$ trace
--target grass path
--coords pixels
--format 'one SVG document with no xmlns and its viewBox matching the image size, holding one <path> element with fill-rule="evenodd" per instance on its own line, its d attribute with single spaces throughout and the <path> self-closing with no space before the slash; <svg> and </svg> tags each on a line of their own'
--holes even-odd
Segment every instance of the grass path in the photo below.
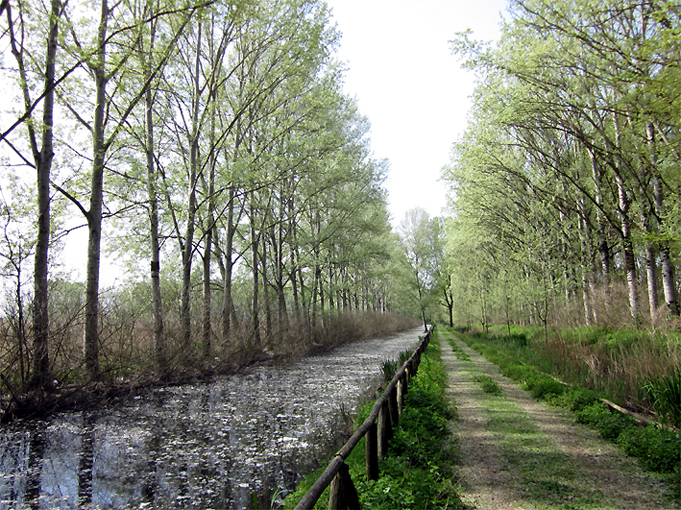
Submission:
<svg viewBox="0 0 681 510">
<path fill-rule="evenodd" d="M 486 360 L 456 337 L 454 342 L 470 357 L 469 361 L 460 360 L 443 336 L 448 334 L 441 331 L 437 333 L 442 345 L 442 358 L 449 377 L 448 395 L 456 402 L 459 417 L 452 425 L 460 441 L 460 457 L 461 497 L 470 507 L 487 510 L 517 509 L 530 510 L 558 509 L 667 510 L 673 508 L 665 497 L 666 486 L 653 475 L 642 471 L 633 459 L 627 457 L 614 446 L 601 439 L 596 432 L 574 422 L 568 411 L 551 407 L 536 401 L 512 381 L 500 375 L 496 366 Z M 482 376 L 490 376 L 502 390 L 499 394 L 485 392 L 479 380 Z"/>
</svg>

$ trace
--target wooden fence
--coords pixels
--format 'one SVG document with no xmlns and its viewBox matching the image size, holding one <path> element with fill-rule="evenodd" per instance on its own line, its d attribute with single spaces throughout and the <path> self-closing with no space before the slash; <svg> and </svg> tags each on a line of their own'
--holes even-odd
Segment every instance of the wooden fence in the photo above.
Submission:
<svg viewBox="0 0 681 510">
<path fill-rule="evenodd" d="M 379 479 L 379 459 L 383 458 L 394 429 L 397 425 L 404 406 L 404 398 L 410 380 L 417 372 L 421 357 L 431 338 L 433 330 L 432 325 L 413 354 L 399 369 L 383 393 L 376 401 L 369 416 L 335 456 L 324 472 L 308 491 L 295 508 L 297 510 L 312 509 L 326 488 L 330 485 L 329 502 L 329 510 L 359 508 L 359 499 L 350 476 L 348 466 L 344 462 L 362 437 L 366 436 L 366 475 L 369 480 Z"/>
</svg>

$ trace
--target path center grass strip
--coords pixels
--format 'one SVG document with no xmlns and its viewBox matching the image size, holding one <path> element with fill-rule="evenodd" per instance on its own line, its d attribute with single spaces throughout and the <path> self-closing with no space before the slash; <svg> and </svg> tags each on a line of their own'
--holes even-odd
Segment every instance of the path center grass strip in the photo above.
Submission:
<svg viewBox="0 0 681 510">
<path fill-rule="evenodd" d="M 664 474 L 671 487 L 669 501 L 678 503 L 680 498 L 681 444 L 678 432 L 649 426 L 645 427 L 639 426 L 629 417 L 612 411 L 599 401 L 600 395 L 584 388 L 566 386 L 539 372 L 533 367 L 522 364 L 515 356 L 517 350 L 511 341 L 505 343 L 497 338 L 489 339 L 479 333 L 475 336 L 460 334 L 446 328 L 445 334 L 450 343 L 456 344 L 452 336 L 457 336 L 501 369 L 503 375 L 515 380 L 535 398 L 572 411 L 577 422 L 594 427 L 604 439 L 615 442 L 629 455 L 637 457 L 642 467 L 652 472 Z M 510 409 L 504 410 L 504 397 L 488 393 L 481 398 L 488 415 L 488 429 L 500 435 L 496 438 L 508 462 L 518 467 L 526 477 L 532 490 L 537 491 L 537 497 L 541 498 L 545 489 L 553 488 L 561 498 L 571 497 L 568 507 L 589 508 L 598 501 L 583 492 L 575 494 L 570 493 L 570 470 L 559 468 L 567 466 L 566 461 L 559 453 L 549 451 L 541 445 L 542 439 L 538 436 L 514 437 L 514 427 L 523 420 L 518 413 Z M 469 370 L 471 380 L 485 380 L 476 365 L 471 364 Z M 537 455 L 528 455 L 526 450 L 517 447 L 526 443 Z M 504 352 L 506 343 L 512 353 Z"/>
</svg>

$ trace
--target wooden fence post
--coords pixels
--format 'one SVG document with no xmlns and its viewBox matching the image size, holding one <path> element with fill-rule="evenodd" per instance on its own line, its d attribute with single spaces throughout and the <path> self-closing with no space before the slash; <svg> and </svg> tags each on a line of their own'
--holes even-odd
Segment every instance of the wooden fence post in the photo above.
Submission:
<svg viewBox="0 0 681 510">
<path fill-rule="evenodd" d="M 365 437 L 366 439 L 366 464 L 367 480 L 378 480 L 379 476 L 378 451 L 378 437 L 377 430 L 378 428 L 376 422 L 374 421 L 369 428 Z"/>
<path fill-rule="evenodd" d="M 378 455 L 379 459 L 383 459 L 387 451 L 388 440 L 392 437 L 392 428 L 388 402 L 386 398 L 382 403 L 378 416 L 378 431 L 377 436 Z"/>
<path fill-rule="evenodd" d="M 395 428 L 398 426 L 399 418 L 398 406 L 397 397 L 397 387 L 395 386 L 390 393 L 388 401 L 391 421 L 393 428 Z"/>
<path fill-rule="evenodd" d="M 360 509 L 360 504 L 357 492 L 354 486 L 349 473 L 349 467 L 343 462 L 338 472 L 331 482 L 329 490 L 329 510 L 348 509 Z"/>
<path fill-rule="evenodd" d="M 406 388 L 407 376 L 406 371 L 402 375 L 398 381 L 397 386 L 397 403 L 398 413 L 401 415 L 404 409 L 404 396 L 406 392 Z"/>
</svg>

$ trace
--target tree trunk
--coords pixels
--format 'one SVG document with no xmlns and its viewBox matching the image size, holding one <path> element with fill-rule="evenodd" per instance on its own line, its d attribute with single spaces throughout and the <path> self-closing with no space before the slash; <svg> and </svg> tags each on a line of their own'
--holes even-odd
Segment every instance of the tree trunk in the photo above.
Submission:
<svg viewBox="0 0 681 510">
<path fill-rule="evenodd" d="M 98 358 L 99 344 L 98 325 L 99 313 L 98 300 L 100 269 L 104 162 L 106 150 L 104 139 L 105 131 L 106 88 L 107 80 L 105 67 L 106 53 L 107 24 L 109 13 L 107 0 L 101 0 L 101 16 L 98 34 L 98 51 L 96 62 L 92 68 L 95 77 L 96 89 L 96 100 L 93 131 L 93 161 L 90 192 L 90 205 L 87 217 L 89 237 L 87 255 L 86 279 L 84 345 L 85 366 L 89 376 L 94 379 L 99 377 L 99 362 Z"/>
<path fill-rule="evenodd" d="M 669 312 L 672 316 L 679 316 L 679 308 L 674 271 L 674 266 L 671 260 L 669 244 L 668 241 L 661 241 L 659 246 L 662 268 L 663 286 L 666 304 Z M 664 197 L 662 187 L 660 180 L 656 175 L 657 157 L 655 146 L 654 125 L 648 124 L 647 131 L 648 142 L 650 149 L 650 163 L 653 168 L 652 175 L 652 181 L 656 216 L 660 226 L 660 233 L 664 233 L 664 212 L 663 205 Z"/>
<path fill-rule="evenodd" d="M 613 115 L 615 129 L 616 153 L 614 166 L 618 197 L 618 209 L 621 225 L 621 234 L 626 276 L 629 292 L 630 314 L 633 320 L 637 322 L 640 320 L 639 314 L 638 285 L 636 271 L 636 263 L 631 228 L 631 222 L 629 215 L 631 203 L 627 191 L 622 173 L 624 164 L 621 156 L 619 152 L 620 146 L 620 140 L 618 119 L 616 114 Z"/>
<path fill-rule="evenodd" d="M 255 226 L 256 214 L 254 202 L 255 198 L 251 196 L 250 213 L 251 247 L 252 253 L 252 272 L 253 284 L 252 307 L 252 320 L 253 338 L 255 345 L 259 347 L 261 342 L 259 314 L 259 277 L 258 262 L 259 240 Z"/>
<path fill-rule="evenodd" d="M 50 21 L 45 68 L 45 95 L 43 103 L 42 147 L 39 154 L 34 150 L 37 173 L 37 182 L 38 232 L 36 246 L 34 276 L 34 298 L 33 321 L 34 334 L 33 349 L 33 385 L 44 388 L 51 384 L 48 342 L 49 336 L 48 291 L 48 252 L 50 240 L 50 196 L 49 192 L 51 168 L 54 154 L 53 149 L 53 124 L 55 67 L 58 33 L 58 20 L 61 14 L 61 0 L 52 0 Z"/>
<path fill-rule="evenodd" d="M 605 233 L 605 223 L 603 219 L 601 186 L 602 180 L 602 174 L 595 156 L 592 150 L 589 150 L 589 154 L 592 165 L 593 178 L 597 188 L 595 199 L 597 206 L 596 211 L 598 251 L 600 256 L 603 284 L 603 288 L 606 310 L 610 311 L 612 302 L 610 287 L 610 279 L 612 264 L 611 251 Z"/>
<path fill-rule="evenodd" d="M 187 220 L 182 257 L 182 278 L 180 319 L 181 325 L 181 341 L 186 354 L 190 354 L 191 340 L 191 273 L 193 254 L 193 239 L 195 230 L 196 210 L 196 191 L 199 160 L 198 148 L 199 128 L 200 63 L 202 26 L 199 22 L 197 29 L 197 46 L 195 59 L 193 100 L 192 111 L 192 131 L 190 137 L 190 149 Z"/>
<path fill-rule="evenodd" d="M 585 322 L 588 327 L 592 324 L 592 316 L 595 312 L 592 309 L 591 302 L 590 269 L 590 265 L 592 258 L 590 231 L 586 208 L 586 201 L 584 195 L 581 195 L 579 203 L 579 223 L 578 223 L 580 235 L 581 257 L 582 288 L 583 302 L 585 317 Z"/>
<path fill-rule="evenodd" d="M 236 231 L 234 216 L 234 210 L 236 195 L 236 191 L 232 188 L 230 191 L 230 201 L 228 205 L 227 216 L 227 222 L 224 252 L 224 263 L 225 269 L 223 283 L 223 307 L 222 311 L 223 331 L 223 340 L 227 339 L 231 329 L 232 323 L 236 321 L 236 314 L 234 308 L 232 293 L 232 279 L 234 262 L 232 261 L 234 236 Z"/>
<path fill-rule="evenodd" d="M 650 240 L 650 236 L 653 235 L 650 215 L 646 208 L 642 202 L 641 221 L 643 231 L 649 236 L 645 243 L 645 261 L 647 277 L 647 283 L 650 318 L 654 323 L 657 313 L 658 305 L 657 290 L 657 271 L 656 260 L 657 256 L 653 244 Z"/>
<path fill-rule="evenodd" d="M 209 225 L 206 225 L 208 229 L 205 236 L 205 244 L 203 258 L 203 317 L 202 324 L 203 356 L 204 360 L 210 359 L 211 353 L 211 338 L 212 330 L 211 319 L 212 303 L 211 278 L 212 234 L 213 236 L 212 217 L 211 213 L 208 219 Z"/>
<path fill-rule="evenodd" d="M 164 338 L 164 327 L 161 290 L 160 283 L 160 251 L 158 205 L 156 185 L 155 150 L 153 108 L 153 93 L 149 87 L 145 93 L 146 121 L 146 148 L 147 170 L 147 191 L 149 203 L 149 214 L 150 228 L 149 237 L 151 254 L 150 271 L 152 306 L 152 311 L 154 323 L 153 336 L 155 359 L 157 369 L 162 375 L 167 369 L 167 363 Z M 152 26 L 149 52 L 151 58 L 155 37 L 155 26 Z M 146 80 L 150 78 L 147 73 Z"/>
</svg>

